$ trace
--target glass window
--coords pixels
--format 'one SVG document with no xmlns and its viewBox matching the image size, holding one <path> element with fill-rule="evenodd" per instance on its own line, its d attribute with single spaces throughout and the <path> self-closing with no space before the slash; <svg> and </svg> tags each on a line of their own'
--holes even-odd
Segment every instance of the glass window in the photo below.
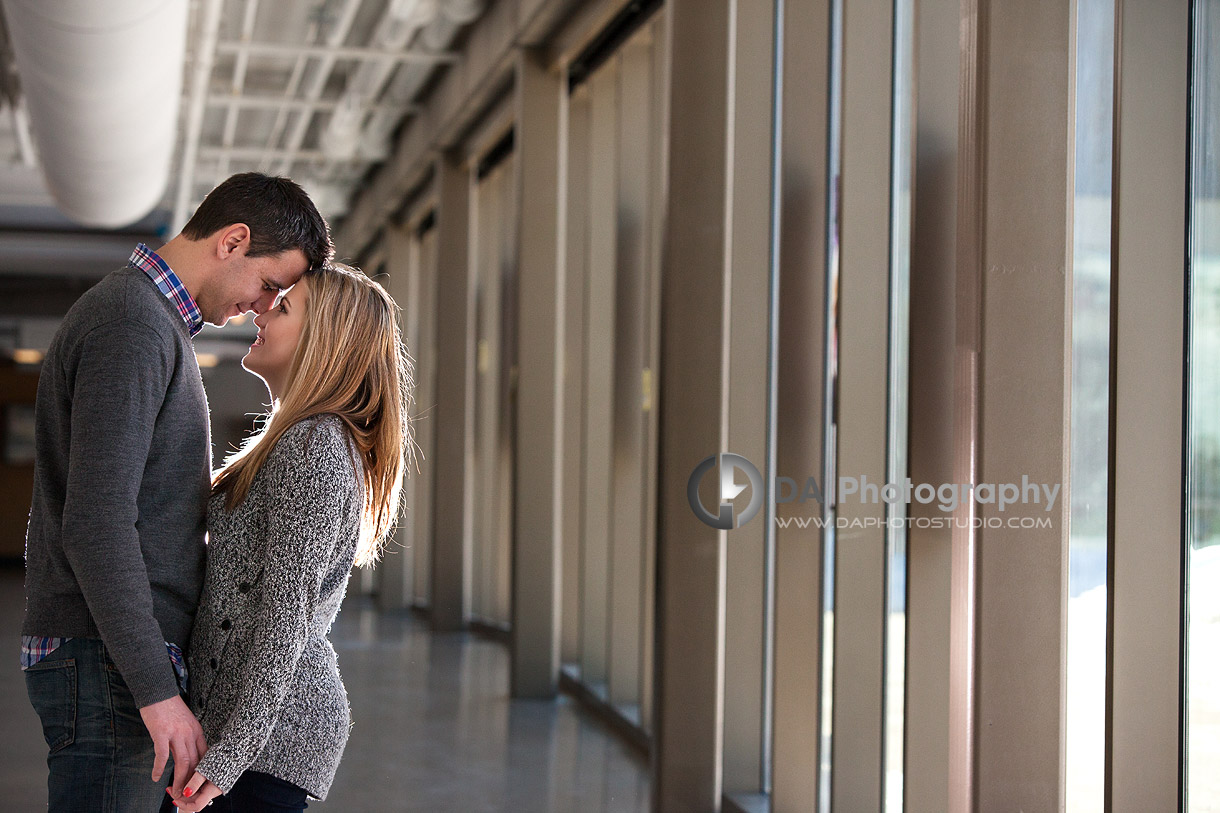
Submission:
<svg viewBox="0 0 1220 813">
<path fill-rule="evenodd" d="M 1098 0 L 1080 0 L 1077 7 L 1076 113 L 1073 256 L 1070 513 L 1066 733 L 1066 807 L 1069 813 L 1101 812 L 1104 802 L 1107 581 L 1108 389 L 1109 375 L 1111 192 L 1113 111 L 1114 4 Z"/>
<path fill-rule="evenodd" d="M 899 483 L 908 475 L 909 308 L 910 296 L 911 203 L 914 81 L 914 0 L 896 0 L 894 23 L 893 126 L 891 241 L 887 482 Z M 887 505 L 887 542 L 884 677 L 884 705 L 883 798 L 885 813 L 900 813 L 903 809 L 903 781 L 904 777 L 907 535 L 904 524 L 906 505 Z"/>
<path fill-rule="evenodd" d="M 1220 0 L 1195 0 L 1191 118 L 1189 317 L 1187 562 L 1186 697 L 1186 810 L 1210 811 L 1220 809 L 1220 693 L 1220 366 L 1216 365 L 1220 355 Z"/>
<path fill-rule="evenodd" d="M 831 0 L 829 136 L 827 207 L 828 212 L 826 306 L 824 415 L 828 417 L 824 434 L 825 465 L 821 482 L 837 483 L 837 442 L 839 286 L 841 225 L 842 142 L 843 0 Z M 823 539 L 823 626 L 821 636 L 821 742 L 819 792 L 819 813 L 831 813 L 831 798 L 833 740 L 836 544 L 835 520 L 836 509 L 833 499 L 827 501 Z"/>
</svg>

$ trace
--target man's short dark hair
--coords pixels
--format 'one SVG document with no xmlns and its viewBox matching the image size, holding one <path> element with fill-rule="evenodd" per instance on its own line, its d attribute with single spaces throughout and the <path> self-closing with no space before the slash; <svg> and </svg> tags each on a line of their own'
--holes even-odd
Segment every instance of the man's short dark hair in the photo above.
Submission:
<svg viewBox="0 0 1220 813">
<path fill-rule="evenodd" d="M 334 250 L 328 226 L 305 191 L 295 182 L 287 178 L 270 176 L 255 172 L 234 174 L 211 191 L 182 230 L 182 235 L 191 240 L 203 239 L 232 224 L 245 223 L 251 231 L 248 257 L 274 255 L 299 248 L 308 260 L 310 270 L 332 260 Z"/>
</svg>

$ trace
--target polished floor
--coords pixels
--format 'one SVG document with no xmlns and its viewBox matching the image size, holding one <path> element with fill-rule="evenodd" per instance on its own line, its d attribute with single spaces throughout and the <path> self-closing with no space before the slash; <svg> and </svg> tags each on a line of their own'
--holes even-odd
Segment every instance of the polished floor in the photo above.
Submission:
<svg viewBox="0 0 1220 813">
<path fill-rule="evenodd" d="M 647 767 L 643 759 L 565 696 L 555 701 L 513 701 L 508 698 L 508 657 L 504 645 L 463 634 L 435 635 L 408 614 L 380 614 L 354 596 L 342 610 L 331 635 L 351 702 L 354 725 L 341 767 L 326 803 L 311 802 L 309 810 L 344 811 L 401 811 L 413 813 L 579 813 L 647 811 L 650 791 Z M 9 668 L 0 669 L 0 809 L 7 811 L 46 810 L 45 749 L 17 662 L 18 632 L 23 599 L 20 569 L 0 570 L 0 620 L 13 649 Z"/>
</svg>

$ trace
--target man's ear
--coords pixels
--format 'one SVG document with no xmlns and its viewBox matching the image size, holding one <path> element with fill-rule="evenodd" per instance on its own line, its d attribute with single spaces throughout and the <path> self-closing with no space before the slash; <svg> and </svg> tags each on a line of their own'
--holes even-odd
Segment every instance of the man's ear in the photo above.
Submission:
<svg viewBox="0 0 1220 813">
<path fill-rule="evenodd" d="M 216 239 L 216 249 L 218 258 L 223 260 L 241 248 L 242 254 L 249 248 L 250 229 L 245 223 L 235 223 L 221 229 Z"/>
</svg>

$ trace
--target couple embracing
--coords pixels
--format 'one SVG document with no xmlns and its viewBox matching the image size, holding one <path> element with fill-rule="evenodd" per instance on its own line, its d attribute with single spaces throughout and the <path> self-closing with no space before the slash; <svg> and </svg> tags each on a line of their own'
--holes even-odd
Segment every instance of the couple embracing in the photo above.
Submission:
<svg viewBox="0 0 1220 813">
<path fill-rule="evenodd" d="M 338 611 L 353 564 L 372 564 L 397 516 L 401 482 L 411 449 L 407 411 L 411 379 L 391 297 L 362 272 L 334 262 L 329 228 L 303 190 L 290 180 L 245 172 L 213 189 L 180 234 L 155 251 L 140 243 L 127 263 L 86 293 L 67 314 L 44 359 L 37 393 L 35 479 L 26 550 L 26 604 L 20 653 L 30 699 L 41 720 L 48 751 L 50 811 L 263 810 L 303 810 L 309 797 L 325 799 L 347 739 L 350 711 L 327 633 Z M 213 473 L 206 397 L 191 340 L 205 322 L 217 325 L 252 310 L 259 332 L 242 365 L 267 383 L 273 408 L 259 429 Z"/>
</svg>

